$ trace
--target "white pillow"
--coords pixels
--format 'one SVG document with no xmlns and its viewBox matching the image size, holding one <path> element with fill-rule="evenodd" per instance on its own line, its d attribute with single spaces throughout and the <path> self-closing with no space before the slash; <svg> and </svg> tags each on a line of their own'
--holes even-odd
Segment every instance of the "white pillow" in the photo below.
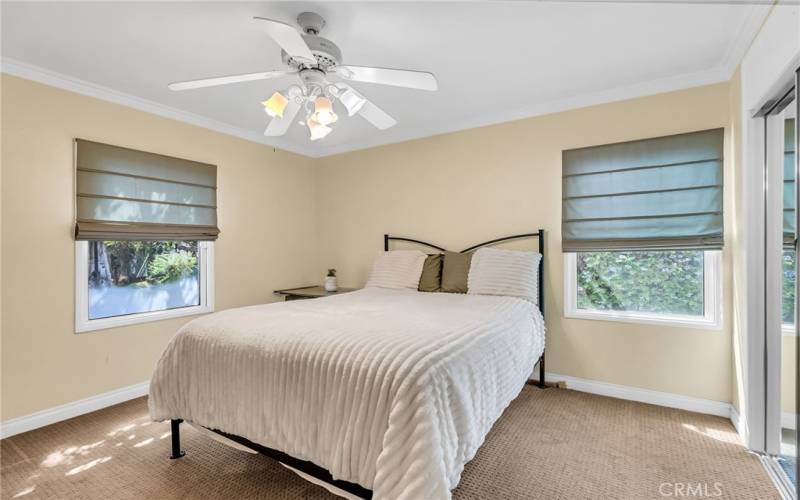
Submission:
<svg viewBox="0 0 800 500">
<path fill-rule="evenodd" d="M 427 254 L 417 250 L 396 250 L 385 252 L 375 260 L 369 279 L 365 287 L 404 288 L 417 289 Z"/>
<path fill-rule="evenodd" d="M 475 252 L 472 259 L 468 279 L 468 294 L 497 295 L 519 297 L 538 304 L 538 267 L 542 256 L 538 252 L 505 250 L 493 248 L 481 248 Z"/>
</svg>

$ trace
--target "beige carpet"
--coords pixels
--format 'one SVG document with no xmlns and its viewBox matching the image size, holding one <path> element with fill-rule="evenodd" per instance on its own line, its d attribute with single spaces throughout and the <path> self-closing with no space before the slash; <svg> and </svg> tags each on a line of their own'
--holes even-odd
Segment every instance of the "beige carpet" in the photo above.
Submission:
<svg viewBox="0 0 800 500">
<path fill-rule="evenodd" d="M 757 458 L 744 450 L 730 422 L 726 419 L 563 390 L 526 387 L 496 424 L 474 460 L 467 465 L 454 499 L 509 499 L 530 498 L 553 499 L 629 499 L 677 497 L 679 489 L 686 497 L 686 485 L 713 497 L 754 499 L 779 498 Z M 228 499 L 329 499 L 334 497 L 321 488 L 304 481 L 266 457 L 232 450 L 183 425 L 183 446 L 188 454 L 182 460 L 169 460 L 168 423 L 150 423 L 144 397 L 115 407 L 2 440 L 2 498 L 161 499 L 223 498 Z"/>
</svg>

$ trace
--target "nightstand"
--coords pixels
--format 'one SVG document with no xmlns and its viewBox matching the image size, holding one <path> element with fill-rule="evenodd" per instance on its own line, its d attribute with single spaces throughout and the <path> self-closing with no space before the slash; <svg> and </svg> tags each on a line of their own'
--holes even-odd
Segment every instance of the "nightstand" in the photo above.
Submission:
<svg viewBox="0 0 800 500">
<path fill-rule="evenodd" d="M 274 293 L 285 297 L 285 301 L 305 299 L 310 299 L 342 294 L 358 290 L 355 288 L 344 288 L 340 287 L 336 292 L 328 292 L 321 286 L 307 286 L 305 287 L 295 288 L 291 289 L 275 290 Z"/>
</svg>

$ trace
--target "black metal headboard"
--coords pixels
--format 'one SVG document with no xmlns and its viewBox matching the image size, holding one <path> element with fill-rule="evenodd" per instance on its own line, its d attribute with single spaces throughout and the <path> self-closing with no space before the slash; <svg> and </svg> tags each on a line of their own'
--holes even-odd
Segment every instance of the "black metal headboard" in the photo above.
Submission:
<svg viewBox="0 0 800 500">
<path fill-rule="evenodd" d="M 537 232 L 521 234 L 498 238 L 474 245 L 460 251 L 459 253 L 465 253 L 473 251 L 483 247 L 514 240 L 529 238 L 538 238 L 538 250 L 542 257 L 539 263 L 538 276 L 538 305 L 543 318 L 544 316 L 544 265 L 545 243 L 544 229 L 539 229 Z M 443 252 L 447 250 L 437 245 L 423 241 L 404 237 L 392 236 L 388 234 L 384 234 L 384 251 L 388 251 L 389 247 L 390 241 L 402 241 L 426 246 Z"/>
</svg>

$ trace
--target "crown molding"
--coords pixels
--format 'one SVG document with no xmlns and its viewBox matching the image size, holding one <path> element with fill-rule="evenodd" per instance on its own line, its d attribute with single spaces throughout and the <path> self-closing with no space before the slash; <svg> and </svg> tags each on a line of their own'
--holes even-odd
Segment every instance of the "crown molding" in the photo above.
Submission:
<svg viewBox="0 0 800 500">
<path fill-rule="evenodd" d="M 311 158 L 318 158 L 420 139 L 576 109 L 728 81 L 732 72 L 722 65 L 709 70 L 685 74 L 618 87 L 604 91 L 545 101 L 513 110 L 508 110 L 461 121 L 456 125 L 443 129 L 434 129 L 423 126 L 391 138 L 381 135 L 359 142 L 326 147 L 322 144 L 312 149 L 301 149 L 296 147 L 271 144 L 263 135 L 192 113 L 158 103 L 10 58 L 2 57 L 0 61 L 0 72 L 34 81 L 54 87 L 117 104 L 214 131 L 263 145 L 280 149 Z"/>
<path fill-rule="evenodd" d="M 729 45 L 721 62 L 721 66 L 727 69 L 729 79 L 731 78 L 746 54 L 770 13 L 773 6 L 771 2 L 763 4 L 754 4 L 749 6 L 749 11 L 739 28 L 736 35 Z"/>
<path fill-rule="evenodd" d="M 772 1 L 749 5 L 749 10 L 717 66 L 703 71 L 684 74 L 627 85 L 597 92 L 540 102 L 517 110 L 500 112 L 464 121 L 445 130 L 432 131 L 421 127 L 412 132 L 386 140 L 379 137 L 365 142 L 357 146 L 345 145 L 318 148 L 315 157 L 321 157 L 344 153 L 451 133 L 565 111 L 690 88 L 729 81 L 735 72 L 772 9 Z"/>
<path fill-rule="evenodd" d="M 216 120 L 168 106 L 77 78 L 23 62 L 12 58 L 2 57 L 0 61 L 0 72 L 105 101 L 117 104 L 166 118 L 171 119 L 242 139 L 262 145 L 290 152 L 304 156 L 311 156 L 308 151 L 304 151 L 290 146 L 273 144 L 262 134 L 227 124 Z"/>
<path fill-rule="evenodd" d="M 729 70 L 721 65 L 708 70 L 674 76 L 618 87 L 603 91 L 540 102 L 532 105 L 460 121 L 457 125 L 444 129 L 432 130 L 423 126 L 404 134 L 388 139 L 378 137 L 356 144 L 336 145 L 317 149 L 315 156 L 321 157 L 344 153 L 461 131 L 515 121 L 555 113 L 653 95 L 723 82 L 730 80 Z"/>
<path fill-rule="evenodd" d="M 280 149 L 311 158 L 317 158 L 441 135 L 560 112 L 728 81 L 732 76 L 771 11 L 772 4 L 753 4 L 717 66 L 703 71 L 678 75 L 621 86 L 602 91 L 546 100 L 527 106 L 463 120 L 447 128 L 435 128 L 424 125 L 396 135 L 384 133 L 373 137 L 346 144 L 327 146 L 323 143 L 311 144 L 304 148 L 272 141 L 258 133 L 142 98 L 6 57 L 0 58 L 0 71 L 48 85 L 125 106 L 229 135 L 259 144 Z"/>
</svg>

